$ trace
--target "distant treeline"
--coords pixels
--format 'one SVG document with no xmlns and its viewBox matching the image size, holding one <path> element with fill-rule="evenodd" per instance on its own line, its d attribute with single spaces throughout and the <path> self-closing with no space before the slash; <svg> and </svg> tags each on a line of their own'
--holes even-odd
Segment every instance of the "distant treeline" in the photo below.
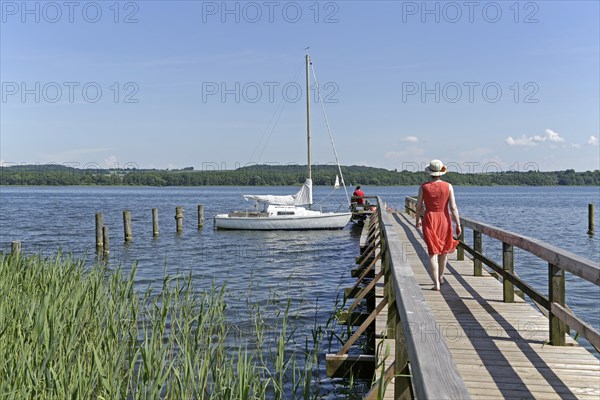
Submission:
<svg viewBox="0 0 600 400">
<path fill-rule="evenodd" d="M 0 185 L 50 185 L 55 186 L 78 185 L 127 185 L 150 186 L 259 186 L 263 185 L 278 186 L 301 185 L 306 177 L 306 166 L 296 165 L 257 165 L 230 170 L 195 171 L 190 167 L 181 170 L 129 169 L 82 169 L 59 165 L 20 165 L 0 167 Z M 538 171 L 517 172 L 513 171 L 481 173 L 466 173 L 448 172 L 444 179 L 456 185 L 488 186 L 497 185 L 544 186 L 564 185 L 569 186 L 579 185 L 600 186 L 600 170 L 579 172 L 570 169 L 563 171 L 542 172 Z M 424 172 L 394 171 L 378 168 L 358 166 L 344 166 L 342 169 L 345 181 L 349 185 L 407 186 L 420 184 L 428 178 Z M 338 167 L 328 165 L 318 165 L 313 167 L 313 184 L 318 185 L 334 185 Z"/>
</svg>

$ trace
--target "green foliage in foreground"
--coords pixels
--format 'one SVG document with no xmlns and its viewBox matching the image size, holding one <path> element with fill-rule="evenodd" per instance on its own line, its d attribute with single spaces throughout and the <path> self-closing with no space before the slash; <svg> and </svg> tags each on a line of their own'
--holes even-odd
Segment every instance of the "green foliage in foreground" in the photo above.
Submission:
<svg viewBox="0 0 600 400">
<path fill-rule="evenodd" d="M 82 169 L 56 165 L 23 165 L 21 166 L 0 167 L 0 185 L 133 185 L 156 186 L 194 186 L 229 185 L 234 186 L 289 185 L 299 185 L 303 183 L 306 175 L 306 166 L 296 165 L 257 165 L 230 170 L 193 171 L 192 169 L 176 170 L 109 169 L 91 168 Z M 499 172 L 497 167 L 486 173 L 469 173 L 449 172 L 445 179 L 456 185 L 490 186 L 495 185 L 521 185 L 534 186 L 577 185 L 600 186 L 600 170 L 579 172 L 573 170 L 544 172 L 536 171 L 519 172 L 513 171 Z M 348 185 L 364 184 L 369 185 L 394 186 L 399 185 L 406 186 L 419 185 L 428 179 L 424 172 L 394 171 L 378 168 L 355 166 L 346 166 L 341 169 Z M 318 165 L 313 167 L 313 181 L 315 185 L 333 185 L 338 168 L 331 165 Z"/>
<path fill-rule="evenodd" d="M 214 288 L 202 293 L 194 292 L 190 278 L 165 278 L 160 293 L 154 294 L 150 291 L 140 297 L 133 287 L 135 270 L 127 277 L 119 270 L 108 272 L 102 265 L 85 270 L 81 262 L 61 258 L 45 259 L 38 256 L 24 257 L 0 255 L 0 399 L 158 399 L 217 399 L 310 398 L 311 374 L 315 355 L 306 350 L 303 369 L 299 368 L 287 347 L 290 337 L 288 323 L 289 304 L 277 320 L 275 340 L 278 344 L 276 351 L 263 347 L 268 339 L 261 309 L 253 309 L 250 318 L 255 334 L 243 337 L 245 345 L 231 339 L 231 316 L 226 313 L 226 290 Z"/>
</svg>

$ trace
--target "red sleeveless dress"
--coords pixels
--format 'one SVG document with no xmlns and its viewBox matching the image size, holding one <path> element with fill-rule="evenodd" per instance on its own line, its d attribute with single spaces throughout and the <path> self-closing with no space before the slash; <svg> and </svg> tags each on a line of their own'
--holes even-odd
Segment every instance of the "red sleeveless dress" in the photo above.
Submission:
<svg viewBox="0 0 600 400">
<path fill-rule="evenodd" d="M 450 253 L 455 250 L 459 242 L 453 238 L 453 230 L 448 205 L 450 196 L 449 185 L 447 182 L 439 181 L 433 181 L 422 184 L 423 199 L 425 204 L 425 212 L 422 222 L 423 235 L 428 249 L 428 254 L 431 255 Z"/>
</svg>

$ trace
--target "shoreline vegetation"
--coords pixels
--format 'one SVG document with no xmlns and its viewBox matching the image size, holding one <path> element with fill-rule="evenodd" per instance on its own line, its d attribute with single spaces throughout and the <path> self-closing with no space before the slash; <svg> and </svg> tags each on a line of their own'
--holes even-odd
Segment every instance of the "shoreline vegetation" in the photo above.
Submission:
<svg viewBox="0 0 600 400">
<path fill-rule="evenodd" d="M 0 397 L 20 399 L 68 398 L 131 399 L 185 398 L 190 399 L 248 399 L 319 398 L 322 389 L 319 374 L 321 345 L 328 327 L 315 324 L 307 339 L 296 338 L 296 318 L 293 304 L 273 292 L 267 301 L 256 301 L 252 293 L 234 294 L 224 286 L 209 285 L 201 290 L 193 286 L 191 275 L 166 277 L 154 286 L 139 293 L 134 284 L 136 266 L 128 273 L 119 268 L 112 269 L 99 261 L 93 265 L 60 254 L 46 258 L 36 255 L 4 255 L 0 253 L 0 337 Z M 231 300 L 236 304 L 245 304 L 242 310 L 231 310 Z"/>
<path fill-rule="evenodd" d="M 306 166 L 298 165 L 256 165 L 230 170 L 218 170 L 214 169 L 197 171 L 190 167 L 181 169 L 167 170 L 127 168 L 104 169 L 100 168 L 77 168 L 54 164 L 44 165 L 20 165 L 0 167 L 0 185 L 41 186 L 69 186 L 73 185 L 108 186 L 295 186 L 304 183 Z M 500 171 L 496 168 L 490 168 L 490 172 L 470 173 L 448 172 L 444 178 L 447 182 L 460 186 L 600 186 L 600 170 L 577 172 L 571 169 L 563 171 Z M 345 180 L 350 187 L 357 184 L 379 186 L 410 186 L 419 185 L 428 178 L 425 172 L 402 171 L 360 166 L 341 166 Z M 314 185 L 333 186 L 337 172 L 336 165 L 314 165 L 312 171 Z"/>
</svg>

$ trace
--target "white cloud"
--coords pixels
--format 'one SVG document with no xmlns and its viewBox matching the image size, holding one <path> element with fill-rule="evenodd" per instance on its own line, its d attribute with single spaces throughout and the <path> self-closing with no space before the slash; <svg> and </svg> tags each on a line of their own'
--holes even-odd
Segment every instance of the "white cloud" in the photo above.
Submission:
<svg viewBox="0 0 600 400">
<path fill-rule="evenodd" d="M 564 138 L 560 137 L 558 133 L 555 132 L 550 129 L 546 129 L 545 132 L 546 135 L 543 137 L 543 141 L 547 141 L 546 140 L 553 142 L 564 142 L 565 140 Z"/>
<path fill-rule="evenodd" d="M 508 136 L 505 140 L 506 143 L 510 146 L 534 146 L 537 144 L 531 137 L 529 138 L 524 135 L 520 138 L 518 138 L 514 139 L 512 136 Z"/>
<path fill-rule="evenodd" d="M 529 147 L 537 145 L 539 143 L 547 142 L 551 142 L 556 143 L 566 141 L 558 133 L 550 129 L 546 129 L 544 135 L 537 135 L 530 137 L 524 135 L 520 138 L 513 138 L 512 136 L 508 136 L 504 141 L 510 146 L 529 146 Z"/>
<path fill-rule="evenodd" d="M 590 145 L 594 146 L 598 146 L 600 143 L 598 138 L 594 136 L 590 136 L 590 137 L 587 142 Z"/>
<path fill-rule="evenodd" d="M 400 140 L 400 141 L 405 142 L 409 142 L 414 143 L 418 142 L 418 138 L 415 136 L 408 136 L 401 139 Z"/>
</svg>

